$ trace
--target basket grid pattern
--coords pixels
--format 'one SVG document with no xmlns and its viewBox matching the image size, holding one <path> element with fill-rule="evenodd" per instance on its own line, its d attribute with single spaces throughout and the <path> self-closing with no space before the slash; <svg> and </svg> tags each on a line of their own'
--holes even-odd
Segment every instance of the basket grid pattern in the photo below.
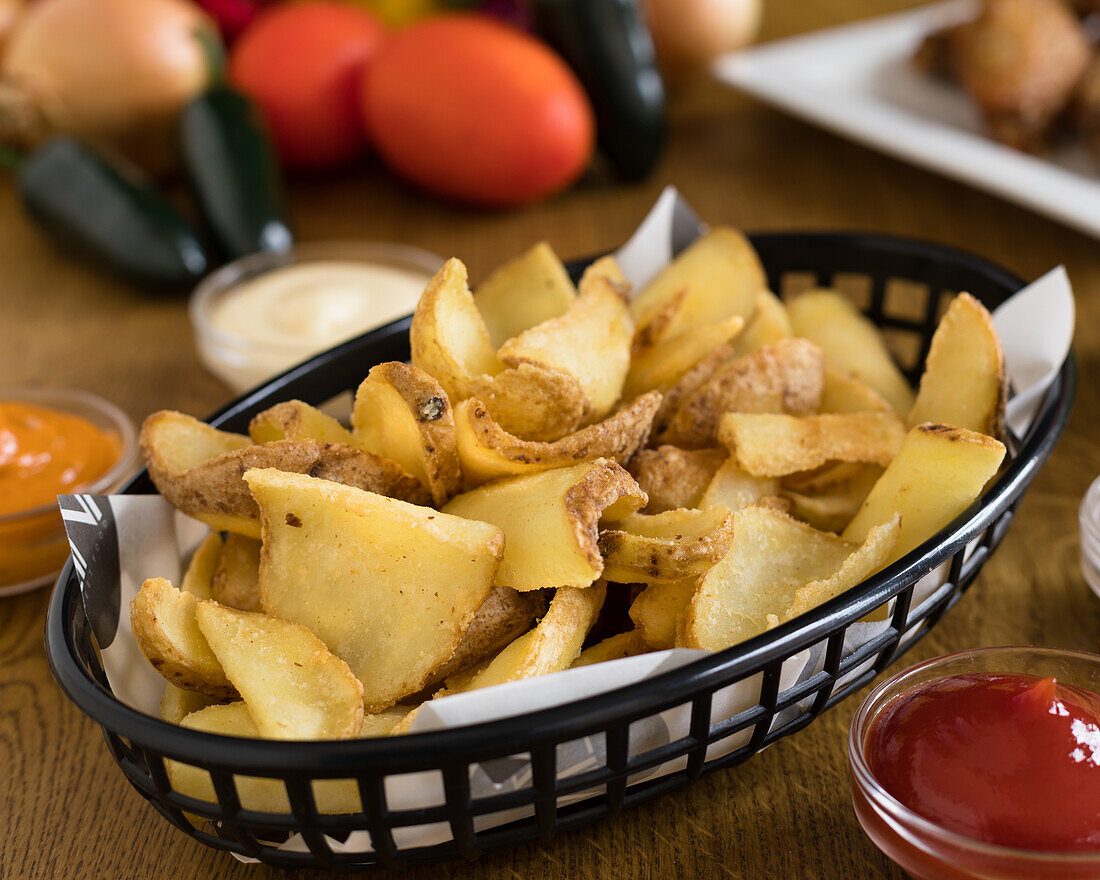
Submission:
<svg viewBox="0 0 1100 880">
<path fill-rule="evenodd" d="M 361 756 L 323 752 L 327 744 L 297 744 L 309 762 L 281 765 L 258 744 L 254 758 L 210 744 L 198 760 L 195 745 L 216 738 L 174 728 L 158 738 L 136 730 L 124 707 L 108 712 L 101 698 L 109 690 L 71 568 L 63 572 L 51 609 L 46 642 L 54 670 L 66 691 L 102 725 L 111 753 L 135 788 L 170 822 L 202 843 L 278 866 L 350 870 L 407 865 L 479 854 L 556 834 L 602 819 L 715 771 L 737 765 L 780 738 L 800 730 L 833 705 L 866 685 L 931 629 L 958 600 L 1004 536 L 1021 496 L 1065 424 L 1073 391 L 1074 367 L 1068 361 L 1026 439 L 1009 438 L 1010 464 L 976 510 L 949 526 L 932 547 L 921 548 L 847 595 L 751 641 L 637 686 L 644 694 L 590 698 L 577 705 L 576 719 L 541 712 L 537 720 L 509 719 L 489 725 L 499 736 L 453 738 L 454 747 L 417 748 L 414 736 L 403 753 L 373 741 L 360 741 Z M 947 293 L 967 288 L 992 308 L 1020 287 L 1019 280 L 986 262 L 936 246 L 876 236 L 793 234 L 754 236 L 773 289 L 784 294 L 809 286 L 864 284 L 863 309 L 874 322 L 915 340 L 915 360 L 901 363 L 910 380 L 917 379 Z M 251 415 L 288 396 L 319 403 L 355 386 L 373 363 L 408 357 L 407 319 L 319 356 L 223 410 L 211 423 L 232 430 L 246 425 Z M 285 787 L 290 814 L 263 813 L 243 808 L 237 780 L 252 775 L 279 780 Z M 395 776 L 429 771 L 437 776 L 439 801 L 414 808 L 394 806 L 386 786 Z M 172 789 L 164 761 L 185 760 L 209 772 L 218 803 L 195 800 Z M 471 783 L 476 767 L 505 760 L 523 768 L 528 782 L 512 791 L 485 794 Z M 361 811 L 335 814 L 320 813 L 314 782 L 328 779 L 353 779 Z M 759 697 L 730 717 L 714 717 L 716 698 L 723 689 L 759 677 Z M 689 706 L 685 728 L 646 749 L 642 732 L 665 711 Z M 891 601 L 887 626 L 847 652 L 844 638 L 864 614 Z M 820 662 L 806 678 L 783 687 L 785 662 L 812 646 L 821 646 Z M 574 771 L 561 765 L 568 747 L 588 736 L 593 760 Z M 915 603 L 918 579 L 937 568 L 947 569 L 944 582 Z M 886 306 L 900 301 L 891 284 L 922 298 L 919 319 L 910 301 L 903 316 Z M 416 846 L 408 832 L 434 825 L 446 831 L 441 842 Z M 371 848 L 340 846 L 348 834 L 367 831 Z M 300 852 L 278 846 L 290 833 L 301 836 Z M 147 478 L 139 478 L 128 491 L 151 492 Z M 645 778 L 670 761 L 678 762 L 667 775 Z M 99 691 L 96 706 L 82 687 Z"/>
</svg>

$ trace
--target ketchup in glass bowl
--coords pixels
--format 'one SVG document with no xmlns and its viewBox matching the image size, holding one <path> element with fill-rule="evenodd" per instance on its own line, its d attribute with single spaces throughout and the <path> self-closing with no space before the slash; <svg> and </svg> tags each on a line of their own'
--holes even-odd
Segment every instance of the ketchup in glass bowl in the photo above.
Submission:
<svg viewBox="0 0 1100 880">
<path fill-rule="evenodd" d="M 875 688 L 856 711 L 848 741 L 855 812 L 860 823 L 877 847 L 917 880 L 1071 880 L 1100 878 L 1100 656 L 1076 651 L 1027 647 L 977 649 L 931 660 L 903 671 Z"/>
</svg>

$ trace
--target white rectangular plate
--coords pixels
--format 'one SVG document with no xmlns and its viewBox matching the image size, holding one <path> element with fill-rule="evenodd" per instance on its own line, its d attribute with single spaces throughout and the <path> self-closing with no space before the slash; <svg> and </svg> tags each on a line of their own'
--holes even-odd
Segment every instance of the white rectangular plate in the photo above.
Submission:
<svg viewBox="0 0 1100 880">
<path fill-rule="evenodd" d="M 928 33 L 974 16 L 979 5 L 971 0 L 953 1 L 770 43 L 721 57 L 712 69 L 717 79 L 822 127 L 1018 203 L 1100 238 L 1100 173 L 1083 146 L 1069 145 L 1040 158 L 1002 146 L 985 135 L 979 114 L 961 90 L 920 73 L 910 59 Z"/>
</svg>

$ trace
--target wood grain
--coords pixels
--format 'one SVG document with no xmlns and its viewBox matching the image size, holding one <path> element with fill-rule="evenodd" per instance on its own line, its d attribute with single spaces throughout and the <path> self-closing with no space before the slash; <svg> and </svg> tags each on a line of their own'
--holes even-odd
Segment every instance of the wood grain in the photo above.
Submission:
<svg viewBox="0 0 1100 880">
<path fill-rule="evenodd" d="M 547 204 L 504 215 L 469 211 L 434 203 L 394 182 L 371 163 L 340 178 L 297 181 L 290 193 L 299 238 L 398 240 L 464 259 L 475 278 L 542 237 L 567 257 L 614 248 L 631 231 L 665 184 L 674 183 L 710 223 L 727 223 L 751 230 L 792 229 L 871 230 L 932 239 L 979 253 L 1030 279 L 1064 262 L 1078 294 L 1077 354 L 1082 375 L 1075 412 L 1066 436 L 1034 484 L 1004 544 L 961 602 L 903 664 L 975 645 L 1028 644 L 1100 649 L 1100 603 L 1086 588 L 1077 564 L 1077 504 L 1100 467 L 1096 427 L 1100 422 L 1100 248 L 1095 241 L 1015 206 L 833 137 L 706 82 L 674 96 L 669 149 L 656 173 L 645 184 L 628 186 L 593 179 Z M 466 864 L 408 871 L 409 878 L 637 878 L 670 877 L 763 878 L 901 878 L 860 831 L 850 807 L 844 740 L 857 700 L 850 699 L 795 736 L 786 739 L 740 768 L 715 774 L 686 790 L 548 843 L 533 844 Z M 127 784 L 112 762 L 96 727 L 64 698 L 50 676 L 41 645 L 46 591 L 0 603 L 0 878 L 171 878 L 175 880 L 274 877 L 278 871 L 246 866 L 190 840 L 167 824 Z M 22 217 L 11 184 L 0 180 L 0 373 L 3 384 L 69 385 L 88 388 L 117 402 L 136 419 L 166 406 L 203 416 L 229 399 L 229 391 L 200 367 L 193 349 L 184 299 L 150 297 L 95 274 L 56 252 Z M 767 5 L 765 39 L 903 8 L 906 0 L 775 0 Z"/>
</svg>

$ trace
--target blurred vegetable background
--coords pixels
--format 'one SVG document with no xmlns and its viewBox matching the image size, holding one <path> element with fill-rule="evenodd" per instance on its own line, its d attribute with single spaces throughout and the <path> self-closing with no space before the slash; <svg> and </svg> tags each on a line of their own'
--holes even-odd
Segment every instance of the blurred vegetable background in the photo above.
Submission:
<svg viewBox="0 0 1100 880">
<path fill-rule="evenodd" d="M 285 249 L 292 241 L 280 191 L 279 175 L 338 174 L 364 161 L 379 161 L 421 193 L 482 208 L 512 208 L 553 196 L 582 178 L 632 180 L 646 178 L 660 159 L 665 133 L 666 87 L 705 73 L 709 59 L 752 41 L 760 25 L 761 0 L 124 0 L 0 0 L 0 145 L 8 165 L 19 169 L 25 204 L 42 227 L 132 277 L 170 287 L 250 249 Z M 128 221 L 135 224 L 154 202 L 161 229 L 174 230 L 166 244 L 188 240 L 161 282 L 121 263 L 119 246 L 106 250 L 92 218 L 101 208 L 87 195 L 111 185 L 117 202 L 134 208 Z M 44 195 L 41 167 L 58 165 L 96 180 Z M 186 178 L 197 210 L 178 212 L 155 188 L 166 185 L 174 195 Z M 207 231 L 195 230 L 185 217 L 199 213 Z M 66 145 L 37 156 L 59 136 Z"/>
</svg>

